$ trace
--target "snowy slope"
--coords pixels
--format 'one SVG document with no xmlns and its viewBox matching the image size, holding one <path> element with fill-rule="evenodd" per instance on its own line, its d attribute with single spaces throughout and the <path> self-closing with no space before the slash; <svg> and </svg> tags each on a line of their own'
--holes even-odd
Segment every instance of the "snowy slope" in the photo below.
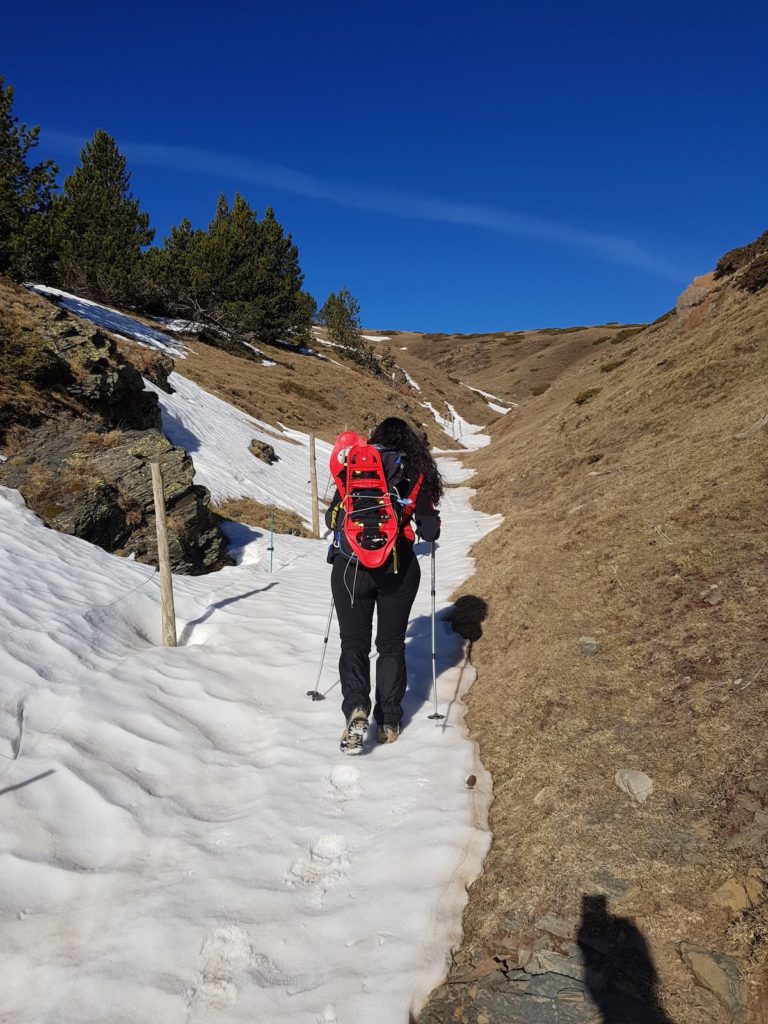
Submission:
<svg viewBox="0 0 768 1024">
<path fill-rule="evenodd" d="M 192 456 L 195 468 L 195 482 L 209 488 L 215 503 L 229 498 L 250 497 L 262 502 L 296 510 L 311 527 L 311 506 L 309 486 L 309 435 L 286 428 L 272 428 L 211 394 L 178 373 L 172 373 L 168 379 L 175 392 L 170 395 L 146 381 L 146 386 L 157 394 L 161 407 L 163 431 L 173 443 L 185 448 Z M 316 443 L 319 491 L 322 497 L 327 481 L 326 471 L 332 447 L 319 439 Z M 270 466 L 254 457 L 249 450 L 250 441 L 255 438 L 273 445 L 279 461 Z"/>
<path fill-rule="evenodd" d="M 464 387 L 482 396 L 486 399 L 488 406 L 494 411 L 504 415 L 510 412 L 512 408 L 517 408 L 519 404 L 498 397 L 491 393 L 464 383 Z M 501 404 L 502 402 L 507 404 Z"/>
<path fill-rule="evenodd" d="M 82 298 L 52 287 L 36 284 L 29 284 L 30 290 L 54 299 L 67 310 L 84 319 L 88 320 L 118 336 L 164 352 L 174 358 L 186 358 L 185 351 L 179 340 L 146 325 L 125 314 L 87 299 Z"/>
<path fill-rule="evenodd" d="M 152 570 L 46 529 L 6 490 L 0 496 L 0 614 L 7 628 L 0 645 L 0 671 L 5 682 L 0 710 L 0 923 L 5 972 L 0 1011 L 16 1024 L 254 1022 L 305 1024 L 406 1024 L 408 1008 L 441 979 L 449 946 L 458 939 L 466 885 L 477 875 L 489 839 L 483 828 L 491 787 L 461 726 L 463 707 L 455 701 L 473 678 L 457 636 L 439 619 L 439 692 L 445 723 L 429 721 L 429 585 L 424 580 L 409 630 L 407 728 L 394 747 L 369 746 L 357 763 L 339 753 L 338 633 L 333 629 L 321 688 L 329 699 L 311 702 L 330 598 L 324 543 L 278 536 L 274 574 L 269 574 L 265 539 L 258 531 L 239 527 L 243 564 L 203 578 L 175 579 L 180 647 L 159 647 L 158 584 Z M 201 480 L 221 496 L 240 492 L 271 501 L 282 493 L 306 516 L 306 439 L 292 431 L 283 440 L 264 434 L 282 458 L 273 468 L 245 455 L 251 436 L 262 436 L 257 422 L 174 375 L 175 396 L 162 396 L 166 423 L 183 433 Z M 470 508 L 468 487 L 448 490 L 438 559 L 438 609 L 473 568 L 468 548 L 496 522 Z M 442 460 L 447 479 L 458 483 L 467 475 L 457 460 Z M 463 783 L 472 770 L 480 781 L 470 792 Z"/>
<path fill-rule="evenodd" d="M 481 425 L 471 424 L 462 417 L 450 403 L 444 402 L 449 412 L 446 417 L 429 401 L 421 403 L 422 407 L 428 409 L 444 432 L 457 441 L 466 449 L 476 449 L 487 446 L 491 440 L 490 436 L 482 433 L 485 428 Z"/>
</svg>

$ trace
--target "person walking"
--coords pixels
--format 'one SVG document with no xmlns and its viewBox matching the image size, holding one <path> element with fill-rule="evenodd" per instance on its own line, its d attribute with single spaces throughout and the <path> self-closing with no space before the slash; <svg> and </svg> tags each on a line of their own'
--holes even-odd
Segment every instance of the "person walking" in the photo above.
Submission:
<svg viewBox="0 0 768 1024">
<path fill-rule="evenodd" d="M 375 702 L 372 709 L 379 743 L 394 743 L 399 737 L 403 712 L 402 702 L 407 686 L 405 639 L 410 613 L 419 587 L 421 572 L 414 548 L 417 533 L 422 541 L 433 542 L 439 538 L 441 525 L 437 506 L 444 490 L 441 477 L 427 443 L 403 419 L 389 416 L 374 429 L 367 443 L 378 451 L 386 475 L 390 498 L 402 511 L 393 548 L 381 566 L 370 568 L 344 544 L 342 517 L 343 497 L 338 488 L 324 518 L 335 539 L 329 551 L 332 595 L 340 627 L 341 651 L 339 666 L 345 727 L 339 748 L 346 754 L 360 754 L 371 710 L 370 656 L 373 614 L 377 613 Z M 382 502 L 369 501 L 369 508 L 354 516 L 359 518 Z M 346 469 L 342 469 L 340 478 L 344 492 Z"/>
</svg>

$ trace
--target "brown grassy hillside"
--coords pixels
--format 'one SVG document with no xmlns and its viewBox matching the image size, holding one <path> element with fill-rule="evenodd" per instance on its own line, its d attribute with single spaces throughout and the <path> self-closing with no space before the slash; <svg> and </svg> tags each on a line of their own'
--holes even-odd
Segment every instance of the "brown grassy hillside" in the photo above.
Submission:
<svg viewBox="0 0 768 1024">
<path fill-rule="evenodd" d="M 477 1020 L 478 979 L 462 986 L 460 969 L 481 963 L 480 974 L 500 978 L 498 962 L 481 967 L 488 953 L 507 957 L 496 998 L 532 949 L 545 948 L 569 958 L 583 895 L 606 895 L 610 911 L 647 942 L 659 976 L 657 992 L 671 1020 L 683 1024 L 741 1019 L 684 964 L 679 943 L 693 943 L 705 951 L 699 964 L 727 964 L 734 998 L 751 999 L 751 1020 L 762 1021 L 758 993 L 768 961 L 768 589 L 766 474 L 768 343 L 768 288 L 751 295 L 726 278 L 698 304 L 615 345 L 598 344 L 551 382 L 549 390 L 493 425 L 494 445 L 473 457 L 480 508 L 505 515 L 504 524 L 477 547 L 477 573 L 463 591 L 487 601 L 488 613 L 472 654 L 479 676 L 470 694 L 470 727 L 494 780 L 493 843 L 482 878 L 472 887 L 453 984 L 435 993 L 422 1021 Z M 638 768 L 654 779 L 653 795 L 636 805 L 613 782 L 616 771 Z M 533 924 L 548 912 L 567 922 L 560 938 Z M 618 983 L 637 997 L 631 969 Z M 597 654 L 581 653 L 584 636 L 597 641 Z M 484 1016 L 488 1024 L 528 1017 L 511 1015 Z M 731 960 L 705 960 L 713 951 Z"/>
<path fill-rule="evenodd" d="M 393 385 L 362 370 L 353 364 L 337 358 L 333 350 L 328 358 L 324 350 L 315 355 L 304 355 L 284 349 L 265 349 L 266 355 L 277 364 L 265 367 L 260 360 L 246 359 L 197 342 L 186 342 L 189 352 L 188 358 L 178 362 L 176 369 L 213 393 L 229 401 L 258 418 L 273 424 L 282 423 L 298 430 L 313 431 L 330 442 L 347 423 L 349 428 L 364 432 L 388 415 L 404 416 L 416 424 L 425 426 L 433 443 L 445 447 L 450 443 L 429 413 L 418 405 L 418 396 L 406 385 Z"/>
<path fill-rule="evenodd" d="M 418 380 L 428 379 L 432 366 L 447 376 L 453 385 L 448 400 L 453 402 L 451 395 L 466 399 L 467 394 L 472 395 L 462 384 L 468 384 L 511 402 L 519 403 L 544 392 L 554 380 L 585 359 L 591 358 L 596 347 L 624 346 L 638 326 L 613 324 L 601 326 L 463 335 L 453 334 L 399 334 L 392 340 L 392 348 L 402 366 Z M 487 406 L 477 414 L 487 416 Z"/>
</svg>

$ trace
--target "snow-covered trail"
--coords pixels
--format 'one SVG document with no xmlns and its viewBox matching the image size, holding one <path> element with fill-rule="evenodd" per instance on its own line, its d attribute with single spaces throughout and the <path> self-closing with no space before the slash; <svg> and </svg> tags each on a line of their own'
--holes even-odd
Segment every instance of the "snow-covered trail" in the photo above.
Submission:
<svg viewBox="0 0 768 1024">
<path fill-rule="evenodd" d="M 159 647 L 158 587 L 151 570 L 46 529 L 5 490 L 0 503 L 0 614 L 6 627 L 0 648 L 0 671 L 5 680 L 0 721 L 0 907 L 5 968 L 0 1010 L 17 1024 L 247 1022 L 306 1024 L 397 1024 L 442 976 L 448 950 L 458 939 L 466 885 L 477 875 L 489 840 L 483 826 L 491 788 L 461 727 L 463 707 L 454 701 L 473 678 L 458 637 L 439 619 L 439 698 L 448 719 L 436 727 L 430 720 L 429 559 L 408 637 L 409 686 L 406 730 L 397 745 L 367 745 L 365 756 L 352 760 L 337 751 L 342 722 L 336 671 L 339 641 L 334 627 L 321 686 L 327 700 L 311 702 L 328 611 L 329 585 L 324 543 L 278 536 L 275 569 L 270 575 L 261 534 L 242 528 L 244 563 L 208 577 L 175 579 L 181 647 Z M 496 523 L 470 508 L 468 487 L 448 490 L 438 559 L 438 609 L 472 569 L 469 547 Z M 465 475 L 457 460 L 443 460 L 443 469 L 454 482 Z M 22 707 L 23 732 L 18 760 L 10 760 L 16 749 Z M 474 791 L 464 787 L 468 773 L 479 774 Z"/>
</svg>

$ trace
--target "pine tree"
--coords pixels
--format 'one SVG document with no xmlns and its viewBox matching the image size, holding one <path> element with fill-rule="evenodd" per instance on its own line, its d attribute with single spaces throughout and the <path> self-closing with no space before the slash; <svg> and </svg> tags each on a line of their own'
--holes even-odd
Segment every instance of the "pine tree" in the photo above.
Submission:
<svg viewBox="0 0 768 1024">
<path fill-rule="evenodd" d="M 328 297 L 318 316 L 319 322 L 327 328 L 329 340 L 343 348 L 354 350 L 359 349 L 363 343 L 361 332 L 360 317 L 360 305 L 348 289 L 341 289 L 339 293 L 331 293 Z"/>
<path fill-rule="evenodd" d="M 247 337 L 263 344 L 271 344 L 281 340 L 301 342 L 308 338 L 316 306 L 313 298 L 301 289 L 303 277 L 298 260 L 298 250 L 276 219 L 270 207 L 261 221 L 242 195 L 237 194 L 231 207 L 224 193 L 218 199 L 216 213 L 206 231 L 193 231 L 188 220 L 173 228 L 162 250 L 150 250 L 148 265 L 155 278 L 155 286 L 165 291 L 171 311 L 188 315 L 240 337 Z"/>
<path fill-rule="evenodd" d="M 11 85 L 5 86 L 5 79 L 0 75 L 0 273 L 9 274 L 16 278 L 49 279 L 53 243 L 50 213 L 55 187 L 55 177 L 58 169 L 52 161 L 46 161 L 30 166 L 28 160 L 29 154 L 38 144 L 39 128 L 20 124 L 13 112 L 14 91 Z"/>
<path fill-rule="evenodd" d="M 132 303 L 140 292 L 142 248 L 152 243 L 154 231 L 149 228 L 149 216 L 140 210 L 138 201 L 130 193 L 130 177 L 125 160 L 114 139 L 102 130 L 97 130 L 93 138 L 82 150 L 81 163 L 65 181 L 62 196 L 57 204 L 61 235 L 61 250 L 57 268 L 60 281 L 64 287 L 91 298 L 112 303 Z"/>
<path fill-rule="evenodd" d="M 268 207 L 259 225 L 258 240 L 258 253 L 254 301 L 257 325 L 256 334 L 264 342 L 279 340 L 283 335 L 287 341 L 292 335 L 295 340 L 303 340 L 308 336 L 311 319 L 307 317 L 308 306 L 302 295 L 303 274 L 299 265 L 298 250 L 293 242 L 290 234 L 286 235 L 276 218 L 272 208 Z"/>
<path fill-rule="evenodd" d="M 329 340 L 340 347 L 346 355 L 368 371 L 378 376 L 383 374 L 382 368 L 372 347 L 366 344 L 361 334 L 360 307 L 358 302 L 348 289 L 344 288 L 337 293 L 331 293 L 317 316 L 318 322 L 327 328 Z"/>
</svg>

